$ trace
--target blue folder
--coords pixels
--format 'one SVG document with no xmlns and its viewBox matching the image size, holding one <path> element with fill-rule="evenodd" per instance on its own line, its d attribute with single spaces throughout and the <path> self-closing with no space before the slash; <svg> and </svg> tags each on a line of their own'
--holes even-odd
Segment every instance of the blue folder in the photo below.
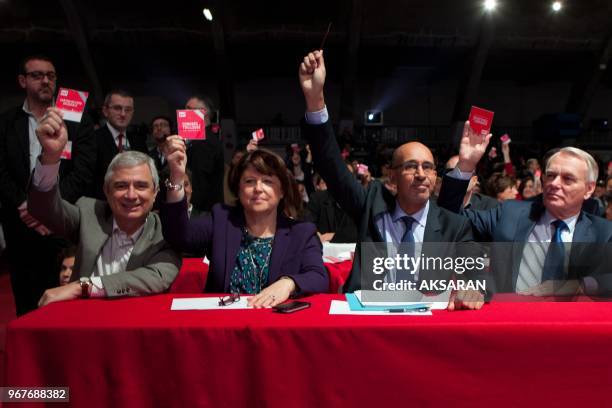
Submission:
<svg viewBox="0 0 612 408">
<path fill-rule="evenodd" d="M 354 293 L 348 293 L 345 295 L 351 311 L 399 311 L 401 308 L 404 311 L 428 311 L 431 307 L 431 303 L 421 303 L 409 304 L 393 306 L 386 305 L 377 306 L 363 305 L 358 298 Z"/>
</svg>

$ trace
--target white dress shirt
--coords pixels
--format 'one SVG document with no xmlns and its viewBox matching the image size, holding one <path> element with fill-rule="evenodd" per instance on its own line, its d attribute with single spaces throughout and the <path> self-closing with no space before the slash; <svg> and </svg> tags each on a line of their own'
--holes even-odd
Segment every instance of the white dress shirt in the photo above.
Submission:
<svg viewBox="0 0 612 408">
<path fill-rule="evenodd" d="M 115 146 L 118 146 L 119 142 L 119 134 L 123 134 L 123 151 L 129 150 L 130 148 L 129 142 L 127 138 L 127 131 L 122 132 L 113 127 L 109 122 L 106 122 L 107 127 L 111 133 L 112 136 L 114 140 Z"/>
</svg>

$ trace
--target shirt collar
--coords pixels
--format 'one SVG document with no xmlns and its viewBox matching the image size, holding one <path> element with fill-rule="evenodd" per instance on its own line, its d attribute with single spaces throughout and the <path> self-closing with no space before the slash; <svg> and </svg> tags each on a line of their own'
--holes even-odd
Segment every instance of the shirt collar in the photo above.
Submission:
<svg viewBox="0 0 612 408">
<path fill-rule="evenodd" d="M 568 227 L 569 233 L 573 234 L 576 224 L 579 213 L 573 216 L 562 220 Z M 546 210 L 540 221 L 540 223 L 545 225 L 548 226 L 557 219 L 550 214 L 548 210 Z"/>
<path fill-rule="evenodd" d="M 139 239 L 143 232 L 146 221 L 131 235 L 129 236 L 123 231 L 119 228 L 114 217 L 113 218 L 113 235 L 117 234 L 121 234 L 132 240 L 134 244 L 138 239 Z"/>
<path fill-rule="evenodd" d="M 28 101 L 26 99 L 23 104 L 22 108 L 24 112 L 30 116 L 33 116 L 33 114 L 30 110 Z"/>
<path fill-rule="evenodd" d="M 413 218 L 419 225 L 425 227 L 427 217 L 429 209 L 429 201 L 427 201 L 425 206 L 414 214 L 409 214 L 405 213 L 397 201 L 396 200 L 396 205 L 392 215 L 392 219 L 394 223 L 399 221 L 405 216 L 409 216 Z"/>
<path fill-rule="evenodd" d="M 22 104 L 22 109 L 27 115 L 32 117 L 35 118 L 34 114 L 31 112 L 28 101 L 29 100 L 25 99 L 23 105 Z M 51 105 L 51 106 L 55 106 L 55 101 L 54 99 Z"/>
<path fill-rule="evenodd" d="M 107 121 L 106 123 L 107 127 L 111 133 L 111 134 L 115 140 L 116 141 L 117 141 L 119 134 L 123 133 L 125 139 L 126 135 L 126 132 L 121 132 L 115 128 Z"/>
</svg>

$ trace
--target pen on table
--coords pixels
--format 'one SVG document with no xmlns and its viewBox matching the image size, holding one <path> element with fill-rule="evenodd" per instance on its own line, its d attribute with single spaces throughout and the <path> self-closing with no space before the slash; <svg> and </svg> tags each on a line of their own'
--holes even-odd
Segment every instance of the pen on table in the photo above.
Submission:
<svg viewBox="0 0 612 408">
<path fill-rule="evenodd" d="M 391 313 L 395 313 L 416 312 L 428 312 L 430 309 L 430 307 L 426 306 L 422 307 L 416 308 L 397 308 L 387 309 L 384 311 Z"/>
</svg>

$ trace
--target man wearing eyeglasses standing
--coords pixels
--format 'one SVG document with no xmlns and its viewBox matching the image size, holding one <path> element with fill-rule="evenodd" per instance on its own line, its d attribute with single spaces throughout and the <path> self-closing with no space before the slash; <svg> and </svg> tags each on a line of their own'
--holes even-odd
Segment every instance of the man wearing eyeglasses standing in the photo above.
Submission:
<svg viewBox="0 0 612 408">
<path fill-rule="evenodd" d="M 35 129 L 46 113 L 48 108 L 54 105 L 57 75 L 53 62 L 47 57 L 38 55 L 25 58 L 19 68 L 18 83 L 25 93 L 24 103 L 3 113 L 0 119 L 0 201 L 2 209 L 0 215 L 6 238 L 12 288 L 15 300 L 17 314 L 21 315 L 37 307 L 37 303 L 44 290 L 56 285 L 57 255 L 65 243 L 29 214 L 27 210 L 26 194 L 29 177 L 42 150 L 35 133 Z M 92 124 L 88 116 L 84 115 L 80 123 L 66 122 L 68 137 L 72 144 L 72 159 L 60 161 L 60 187 L 62 196 L 72 203 L 85 194 L 92 180 L 95 157 L 95 143 Z"/>
<path fill-rule="evenodd" d="M 131 150 L 135 150 L 148 154 L 146 143 L 145 136 L 128 130 L 134 115 L 134 99 L 129 93 L 123 90 L 112 90 L 106 95 L 102 112 L 106 120 L 106 124 L 96 131 L 97 151 L 96 168 L 93 189 L 94 187 L 93 196 L 98 199 L 106 199 L 103 189 L 104 177 L 109 164 L 116 155 L 121 152 Z"/>
<path fill-rule="evenodd" d="M 371 182 L 367 188 L 363 187 L 347 169 L 340 152 L 329 117 L 323 94 L 326 72 L 322 51 L 315 51 L 306 55 L 299 69 L 299 79 L 307 107 L 303 130 L 310 143 L 316 168 L 327 184 L 328 189 L 339 204 L 354 220 L 358 228 L 358 243 L 351 273 L 344 287 L 345 293 L 361 289 L 362 273 L 360 262 L 360 242 L 414 243 L 425 242 L 472 242 L 471 224 L 455 214 L 440 208 L 429 198 L 436 182 L 437 173 L 432 152 L 424 145 L 418 142 L 411 142 L 400 146 L 394 151 L 392 161 L 391 182 L 397 186 L 397 193 L 395 197 L 377 180 Z M 477 293 L 461 294 L 449 301 L 449 309 L 460 308 L 479 309 L 484 301 Z M 394 281 L 398 282 L 399 271 Z"/>
</svg>

